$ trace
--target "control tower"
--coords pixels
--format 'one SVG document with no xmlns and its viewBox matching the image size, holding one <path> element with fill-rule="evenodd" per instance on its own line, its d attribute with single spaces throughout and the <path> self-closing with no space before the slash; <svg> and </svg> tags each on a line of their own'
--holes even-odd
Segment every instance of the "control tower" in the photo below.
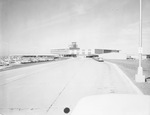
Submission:
<svg viewBox="0 0 150 115">
<path fill-rule="evenodd" d="M 80 48 L 78 48 L 78 46 L 76 42 L 72 42 L 72 43 L 69 47 L 70 50 L 80 50 Z"/>
</svg>

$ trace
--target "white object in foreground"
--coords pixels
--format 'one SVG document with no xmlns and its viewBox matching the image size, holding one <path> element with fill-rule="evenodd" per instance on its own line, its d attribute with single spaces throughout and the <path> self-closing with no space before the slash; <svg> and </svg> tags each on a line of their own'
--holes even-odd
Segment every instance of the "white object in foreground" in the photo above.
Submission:
<svg viewBox="0 0 150 115">
<path fill-rule="evenodd" d="M 110 94 L 106 95 L 99 95 L 86 97 L 82 99 L 81 99 L 73 111 L 71 115 L 150 115 L 150 96 L 142 95 L 137 95 L 119 94 Z"/>
</svg>

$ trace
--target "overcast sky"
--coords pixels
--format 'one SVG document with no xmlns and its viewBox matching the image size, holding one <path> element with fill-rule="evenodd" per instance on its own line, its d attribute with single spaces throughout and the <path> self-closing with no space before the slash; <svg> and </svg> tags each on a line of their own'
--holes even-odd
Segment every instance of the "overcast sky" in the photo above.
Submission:
<svg viewBox="0 0 150 115">
<path fill-rule="evenodd" d="M 6 54 L 43 53 L 49 53 L 50 49 L 57 48 L 67 48 L 71 42 L 77 42 L 80 48 L 99 48 L 118 49 L 128 53 L 137 53 L 138 42 L 139 36 L 139 0 L 0 0 L 0 54 Z M 144 53 L 150 53 L 150 0 L 143 0 L 143 47 Z"/>
</svg>

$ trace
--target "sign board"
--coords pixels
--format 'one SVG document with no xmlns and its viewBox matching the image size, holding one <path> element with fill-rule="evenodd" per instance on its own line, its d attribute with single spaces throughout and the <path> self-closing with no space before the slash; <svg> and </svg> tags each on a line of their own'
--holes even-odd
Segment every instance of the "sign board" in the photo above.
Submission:
<svg viewBox="0 0 150 115">
<path fill-rule="evenodd" d="M 138 53 L 142 54 L 143 53 L 143 49 L 144 48 L 140 47 L 139 46 Z"/>
</svg>

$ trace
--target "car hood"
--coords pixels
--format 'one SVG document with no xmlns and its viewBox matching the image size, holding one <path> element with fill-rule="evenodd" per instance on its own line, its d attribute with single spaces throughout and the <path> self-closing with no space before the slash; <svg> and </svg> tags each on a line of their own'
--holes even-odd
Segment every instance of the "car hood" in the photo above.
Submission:
<svg viewBox="0 0 150 115">
<path fill-rule="evenodd" d="M 78 104 L 76 106 L 71 115 L 150 115 L 150 96 L 142 95 L 137 95 L 119 94 L 109 94 L 105 95 L 98 95 L 86 97 L 80 100 Z"/>
</svg>

